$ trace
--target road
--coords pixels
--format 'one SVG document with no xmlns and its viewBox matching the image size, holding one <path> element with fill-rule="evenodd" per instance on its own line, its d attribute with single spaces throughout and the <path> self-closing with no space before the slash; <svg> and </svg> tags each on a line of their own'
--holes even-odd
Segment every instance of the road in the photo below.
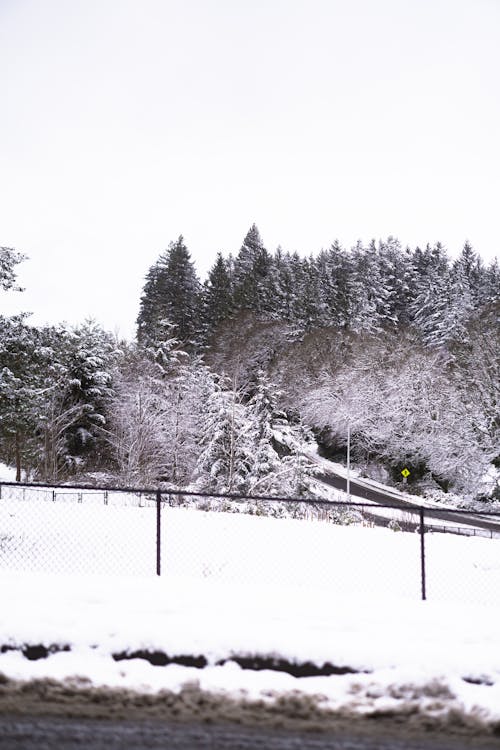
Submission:
<svg viewBox="0 0 500 750">
<path fill-rule="evenodd" d="M 450 510 L 429 508 L 425 508 L 425 522 L 427 527 L 431 518 L 438 525 L 454 524 L 467 529 L 480 529 L 493 535 L 500 535 L 500 517 L 493 518 L 478 514 L 466 514 Z M 421 505 L 417 498 L 412 502 L 399 497 L 389 490 L 385 492 L 380 488 L 369 487 L 361 479 L 359 483 L 355 477 L 350 477 L 350 495 L 358 501 L 366 500 L 381 505 L 389 505 L 405 511 L 410 506 Z M 318 481 L 346 492 L 347 482 L 345 477 L 335 474 L 333 469 L 328 472 L 323 471 L 315 476 Z M 370 516 L 374 523 L 386 526 L 389 520 L 364 510 L 364 515 Z M 448 531 L 452 532 L 452 527 L 448 527 Z M 414 524 L 418 522 L 417 517 Z"/>
<path fill-rule="evenodd" d="M 499 740 L 492 737 L 437 735 L 423 731 L 419 735 L 404 728 L 379 725 L 373 719 L 371 725 L 356 727 L 355 722 L 349 730 L 345 725 L 327 732 L 300 732 L 281 729 L 236 726 L 222 723 L 212 724 L 169 722 L 158 720 L 143 720 L 129 721 L 0 715 L 0 750 L 101 750 L 161 750 L 287 750 L 489 750 L 498 749 Z"/>
</svg>

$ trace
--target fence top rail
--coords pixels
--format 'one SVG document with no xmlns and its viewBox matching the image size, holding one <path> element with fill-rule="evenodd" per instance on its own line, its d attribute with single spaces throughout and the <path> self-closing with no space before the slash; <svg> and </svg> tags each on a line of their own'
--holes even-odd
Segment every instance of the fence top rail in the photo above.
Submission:
<svg viewBox="0 0 500 750">
<path fill-rule="evenodd" d="M 473 511 L 446 507 L 438 508 L 415 504 L 387 503 L 382 504 L 376 503 L 331 500 L 319 498 L 302 498 L 294 497 L 245 494 L 157 488 L 103 486 L 84 484 L 22 483 L 7 481 L 0 481 L 0 487 L 11 487 L 19 489 L 35 489 L 60 490 L 69 494 L 71 490 L 77 491 L 106 492 L 129 494 L 153 495 L 155 499 L 159 496 L 184 496 L 198 498 L 213 498 L 240 501 L 249 501 L 282 502 L 294 504 L 301 504 L 330 507 L 369 508 L 394 509 L 404 512 L 425 512 L 430 515 L 444 513 L 451 513 L 471 517 L 500 517 L 500 511 Z"/>
</svg>

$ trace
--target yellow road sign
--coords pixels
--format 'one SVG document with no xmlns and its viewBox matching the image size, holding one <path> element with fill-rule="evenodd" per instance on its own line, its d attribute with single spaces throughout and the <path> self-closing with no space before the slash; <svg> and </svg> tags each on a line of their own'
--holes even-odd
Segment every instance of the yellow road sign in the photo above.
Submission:
<svg viewBox="0 0 500 750">
<path fill-rule="evenodd" d="M 410 474 L 410 471 L 405 467 L 401 472 L 402 476 L 406 479 Z"/>
</svg>

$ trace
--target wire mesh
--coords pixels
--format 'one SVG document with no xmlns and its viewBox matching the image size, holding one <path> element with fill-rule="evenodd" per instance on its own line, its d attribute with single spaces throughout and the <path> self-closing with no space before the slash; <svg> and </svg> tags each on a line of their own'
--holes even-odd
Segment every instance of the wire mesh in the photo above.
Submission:
<svg viewBox="0 0 500 750">
<path fill-rule="evenodd" d="M 148 497 L 102 491 L 74 491 L 64 488 L 38 488 L 3 486 L 0 504 L 0 566 L 8 569 L 56 573 L 142 575 L 152 574 L 155 569 L 155 554 L 154 535 L 156 526 L 155 505 Z"/>
<path fill-rule="evenodd" d="M 156 575 L 246 586 L 273 586 L 323 590 L 325 597 L 360 595 L 380 598 L 389 596 L 500 605 L 500 515 L 481 516 L 442 509 L 331 502 L 233 497 L 186 492 L 20 486 L 0 484 L 0 569 L 69 574 Z"/>
<path fill-rule="evenodd" d="M 389 515 L 378 528 L 373 507 L 342 504 L 332 505 L 312 502 L 232 500 L 214 496 L 198 498 L 186 495 L 182 496 L 163 496 L 162 525 L 162 569 L 173 575 L 253 586 L 275 586 L 322 590 L 325 596 L 361 594 L 380 597 L 390 595 L 418 598 L 421 591 L 418 538 L 413 534 L 419 517 L 414 511 L 410 532 L 398 526 L 399 534 L 387 528 L 393 519 Z"/>
<path fill-rule="evenodd" d="M 425 543 L 427 588 L 429 600 L 467 602 L 476 605 L 491 605 L 500 606 L 500 515 L 492 514 L 456 514 L 447 510 L 433 509 L 426 513 L 426 525 Z"/>
</svg>

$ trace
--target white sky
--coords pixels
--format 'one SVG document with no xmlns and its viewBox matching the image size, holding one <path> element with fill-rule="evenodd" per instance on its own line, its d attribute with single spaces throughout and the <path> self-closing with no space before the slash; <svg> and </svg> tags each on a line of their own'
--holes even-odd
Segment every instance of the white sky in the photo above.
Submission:
<svg viewBox="0 0 500 750">
<path fill-rule="evenodd" d="M 496 216 L 500 191 L 500 0 L 124 0 L 0 0 L 0 242 L 29 254 L 19 273 L 26 290 L 23 295 L 2 294 L 2 311 L 32 310 L 34 323 L 67 321 L 76 323 L 91 315 L 108 328 L 132 336 L 145 272 L 167 245 L 182 232 L 202 278 L 218 252 L 237 251 L 252 221 L 258 224 L 267 247 L 315 253 L 337 238 L 345 245 L 393 234 L 410 246 L 441 240 L 454 255 L 467 237 L 486 260 L 499 254 Z"/>
</svg>

